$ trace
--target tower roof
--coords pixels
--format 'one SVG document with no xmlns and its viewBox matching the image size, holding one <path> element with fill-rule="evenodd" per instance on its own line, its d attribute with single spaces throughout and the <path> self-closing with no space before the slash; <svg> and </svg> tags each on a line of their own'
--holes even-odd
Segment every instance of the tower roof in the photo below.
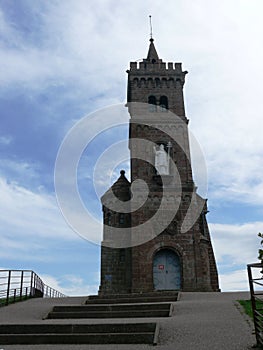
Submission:
<svg viewBox="0 0 263 350">
<path fill-rule="evenodd" d="M 118 179 L 110 188 L 101 198 L 102 202 L 104 202 L 109 196 L 111 197 L 113 191 L 113 193 L 119 200 L 126 201 L 130 200 L 130 183 L 126 177 L 125 176 L 125 171 L 123 170 L 120 171 L 120 176 Z"/>
<path fill-rule="evenodd" d="M 125 171 L 123 170 L 120 171 L 120 176 L 116 182 L 111 186 L 112 190 L 116 197 L 120 199 L 121 200 L 129 200 L 130 198 L 130 183 L 126 177 L 125 176 Z"/>
<path fill-rule="evenodd" d="M 154 43 L 154 39 L 152 38 L 151 37 L 150 42 L 147 58 L 147 61 L 149 61 L 153 63 L 158 61 L 159 59 Z"/>
</svg>

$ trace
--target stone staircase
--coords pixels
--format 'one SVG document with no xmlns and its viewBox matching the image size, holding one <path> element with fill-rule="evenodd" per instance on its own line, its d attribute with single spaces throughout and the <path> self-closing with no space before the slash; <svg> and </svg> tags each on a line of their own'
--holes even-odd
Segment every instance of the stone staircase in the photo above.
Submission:
<svg viewBox="0 0 263 350">
<path fill-rule="evenodd" d="M 121 295 L 91 296 L 80 304 L 70 304 L 70 298 L 65 298 L 65 302 L 60 301 L 60 305 L 53 305 L 51 309 L 46 314 L 41 316 L 38 324 L 26 322 L 27 324 L 22 323 L 4 324 L 0 325 L 0 345 L 15 344 L 156 344 L 159 332 L 159 323 L 152 320 L 141 322 L 140 319 L 145 318 L 159 318 L 171 316 L 173 309 L 173 303 L 178 299 L 178 293 L 172 292 L 158 293 Z M 91 319 L 96 319 L 96 322 L 92 323 Z M 132 322 L 128 321 L 132 318 Z"/>
<path fill-rule="evenodd" d="M 142 323 L 104 324 L 53 324 L 37 325 L 33 324 L 21 325 L 0 325 L 0 345 L 21 344 L 105 344 L 156 344 L 158 336 L 158 323 L 151 323 Z"/>
<path fill-rule="evenodd" d="M 86 301 L 86 304 L 115 304 L 122 303 L 120 304 L 129 303 L 151 303 L 170 302 L 174 302 L 178 300 L 179 293 L 172 291 L 165 291 L 163 292 L 156 292 L 140 294 L 141 293 L 129 294 L 112 294 L 99 296 L 97 295 L 90 295 Z"/>
<path fill-rule="evenodd" d="M 98 305 L 64 306 L 54 306 L 52 310 L 48 314 L 46 317 L 48 319 L 71 319 L 94 318 L 98 319 L 111 318 L 131 318 L 154 317 L 169 317 L 172 313 L 173 309 L 173 305 L 170 303 L 153 303 L 149 304 L 120 304 L 116 305 L 112 304 Z"/>
</svg>

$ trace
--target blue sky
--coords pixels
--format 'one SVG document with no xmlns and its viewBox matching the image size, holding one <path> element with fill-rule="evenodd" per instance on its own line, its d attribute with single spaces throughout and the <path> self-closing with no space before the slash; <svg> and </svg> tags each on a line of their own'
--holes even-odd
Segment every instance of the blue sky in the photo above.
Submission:
<svg viewBox="0 0 263 350">
<path fill-rule="evenodd" d="M 99 269 L 100 247 L 80 237 L 66 223 L 57 204 L 54 185 L 54 168 L 58 150 L 67 132 L 83 117 L 101 108 L 125 102 L 126 96 L 126 71 L 130 62 L 146 57 L 149 41 L 148 14 L 152 15 L 155 44 L 160 57 L 165 61 L 182 62 L 184 69 L 189 71 L 185 87 L 185 99 L 187 116 L 190 120 L 189 128 L 199 142 L 205 156 L 208 176 L 208 219 L 220 275 L 221 288 L 225 291 L 247 289 L 246 264 L 256 261 L 259 246 L 258 231 L 262 230 L 263 194 L 262 165 L 263 156 L 262 119 L 263 102 L 262 97 L 263 26 L 261 17 L 263 8 L 262 0 L 216 0 L 212 1 L 169 0 L 164 3 L 149 0 L 132 2 L 103 0 L 49 0 L 0 0 L 0 121 L 0 210 L 0 235 L 1 239 L 0 268 L 31 269 L 39 273 L 47 283 L 71 295 L 96 293 L 99 285 Z M 78 180 L 83 200 L 97 218 L 101 218 L 100 203 L 92 185 L 92 165 L 111 141 L 127 138 L 127 129 L 121 128 L 115 133 L 102 134 L 94 144 L 89 146 L 81 159 Z M 106 167 L 101 170 L 101 185 L 110 184 L 116 177 L 116 169 L 111 173 Z M 193 154 L 193 169 L 197 169 L 198 163 Z"/>
</svg>

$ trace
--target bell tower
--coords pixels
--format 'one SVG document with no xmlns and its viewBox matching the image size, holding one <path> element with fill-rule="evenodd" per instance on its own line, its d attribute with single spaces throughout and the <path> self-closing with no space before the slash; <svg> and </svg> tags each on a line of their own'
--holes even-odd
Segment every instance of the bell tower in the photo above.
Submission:
<svg viewBox="0 0 263 350">
<path fill-rule="evenodd" d="M 181 63 L 165 63 L 159 57 L 152 38 L 151 37 L 147 57 L 140 62 L 131 62 L 128 72 L 127 106 L 130 114 L 129 139 L 131 170 L 131 183 L 126 178 L 124 172 L 113 186 L 110 194 L 106 192 L 102 199 L 104 215 L 104 241 L 109 237 L 113 217 L 122 217 L 124 235 L 129 243 L 124 247 L 102 247 L 100 293 L 143 293 L 168 290 L 199 291 L 219 291 L 217 268 L 206 218 L 207 208 L 207 200 L 199 196 L 193 180 L 189 142 L 188 123 L 185 113 L 183 90 L 187 71 L 183 71 Z M 107 203 L 114 201 L 112 193 L 125 207 L 129 203 L 130 210 L 123 213 L 109 210 Z M 121 229 L 120 222 L 114 225 Z"/>
<path fill-rule="evenodd" d="M 137 62 L 131 62 L 128 72 L 128 89 L 127 98 L 128 102 L 138 102 L 149 103 L 153 105 L 158 105 L 167 109 L 185 119 L 185 112 L 183 94 L 183 87 L 185 80 L 186 71 L 183 72 L 181 63 L 174 63 L 169 62 L 168 65 L 159 58 L 154 43 L 154 39 L 151 37 L 147 58 L 139 63 L 139 68 Z M 142 88 L 147 88 L 143 90 L 146 94 L 142 94 Z"/>
</svg>

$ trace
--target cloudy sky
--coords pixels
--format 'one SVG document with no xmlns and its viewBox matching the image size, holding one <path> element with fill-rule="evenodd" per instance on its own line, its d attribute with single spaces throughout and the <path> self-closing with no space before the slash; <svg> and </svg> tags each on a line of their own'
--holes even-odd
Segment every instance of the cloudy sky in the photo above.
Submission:
<svg viewBox="0 0 263 350">
<path fill-rule="evenodd" d="M 262 18 L 263 8 L 262 0 L 171 0 L 160 2 L 155 1 L 67 0 L 0 0 L 0 180 L 0 268 L 34 270 L 50 285 L 70 295 L 97 293 L 99 282 L 100 247 L 75 233 L 65 221 L 57 203 L 54 182 L 54 171 L 57 154 L 62 141 L 72 127 L 85 116 L 99 109 L 125 102 L 128 62 L 146 58 L 149 42 L 149 31 L 148 15 L 152 15 L 155 44 L 160 57 L 165 61 L 182 62 L 184 70 L 189 72 L 185 86 L 185 97 L 187 116 L 190 120 L 189 127 L 201 146 L 205 157 L 208 176 L 209 223 L 220 276 L 221 290 L 247 290 L 246 263 L 256 262 L 259 245 L 258 232 L 263 229 L 263 180 L 262 176 L 263 146 L 263 100 L 262 96 L 263 28 Z M 91 145 L 81 159 L 78 174 L 83 200 L 97 219 L 101 219 L 100 201 L 93 187 L 93 165 L 103 152 L 98 145 L 125 139 L 128 130 L 124 129 L 100 137 L 96 145 Z M 110 184 L 116 178 L 116 169 L 109 171 L 106 166 L 99 169 L 98 185 Z M 193 159 L 194 170 L 198 167 L 198 161 Z M 91 223 L 89 232 L 94 232 L 94 227 Z"/>
</svg>

